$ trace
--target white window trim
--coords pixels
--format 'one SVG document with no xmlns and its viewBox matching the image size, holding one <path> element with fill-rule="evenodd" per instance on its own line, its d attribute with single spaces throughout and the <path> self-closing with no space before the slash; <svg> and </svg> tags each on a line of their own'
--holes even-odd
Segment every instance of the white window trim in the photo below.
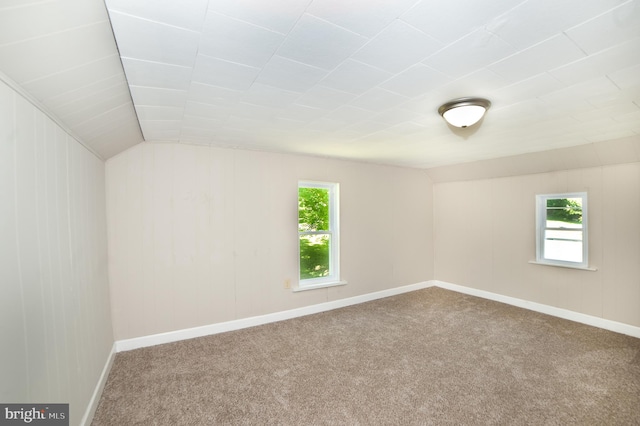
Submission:
<svg viewBox="0 0 640 426">
<path fill-rule="evenodd" d="M 340 279 L 340 238 L 339 215 L 339 183 L 302 180 L 298 182 L 298 188 L 304 187 L 311 188 L 320 188 L 329 190 L 329 229 L 327 233 L 331 235 L 330 256 L 330 275 L 325 277 L 305 279 L 300 279 L 300 235 L 305 233 L 298 232 L 298 242 L 297 246 L 298 264 L 298 286 L 293 289 L 293 291 L 300 291 L 348 284 Z"/>
<path fill-rule="evenodd" d="M 528 263 L 585 270 L 597 270 L 589 267 L 588 258 L 588 199 L 587 192 L 572 192 L 568 193 L 540 194 L 536 195 L 536 261 L 531 261 Z M 575 262 L 544 258 L 544 245 L 546 225 L 546 212 L 548 199 L 558 199 L 561 198 L 582 198 L 582 262 Z"/>
</svg>

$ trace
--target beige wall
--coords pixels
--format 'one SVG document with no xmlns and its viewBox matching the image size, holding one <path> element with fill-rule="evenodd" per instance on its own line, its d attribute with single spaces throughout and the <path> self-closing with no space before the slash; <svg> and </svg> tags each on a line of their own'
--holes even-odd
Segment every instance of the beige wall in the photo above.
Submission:
<svg viewBox="0 0 640 426">
<path fill-rule="evenodd" d="M 118 340 L 266 314 L 425 281 L 433 278 L 431 181 L 423 171 L 319 158 L 175 144 L 154 144 L 144 143 L 106 161 L 109 266 L 115 336 Z M 349 285 L 299 292 L 284 289 L 284 280 L 297 280 L 297 182 L 302 179 L 339 182 L 341 199 L 341 273 Z"/>
<path fill-rule="evenodd" d="M 83 416 L 113 346 L 107 271 L 104 164 L 12 89 L 0 82 L 0 256 L 0 402 L 57 402 L 70 403 L 71 424 L 78 424 Z"/>
<path fill-rule="evenodd" d="M 640 202 L 640 162 L 521 176 L 433 184 L 434 197 L 435 279 L 566 309 L 640 327 Z M 530 264 L 529 260 L 535 260 L 535 194 L 587 190 L 589 199 L 589 263 L 598 270 L 593 272 Z"/>
</svg>

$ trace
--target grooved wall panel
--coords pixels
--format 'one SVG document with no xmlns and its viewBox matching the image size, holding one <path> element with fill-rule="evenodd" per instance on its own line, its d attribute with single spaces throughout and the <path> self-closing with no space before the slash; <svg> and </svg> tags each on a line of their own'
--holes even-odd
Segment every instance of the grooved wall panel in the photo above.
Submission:
<svg viewBox="0 0 640 426">
<path fill-rule="evenodd" d="M 104 163 L 62 130 L 38 109 L 5 84 L 0 82 L 0 279 L 2 294 L 0 301 L 0 378 L 0 400 L 4 402 L 70 402 L 71 425 L 79 423 L 86 409 L 111 350 L 113 343 L 107 271 Z"/>
<path fill-rule="evenodd" d="M 632 163 L 509 177 L 434 184 L 434 198 L 435 278 L 440 280 L 635 326 L 640 326 L 640 261 L 640 163 Z M 588 233 L 590 266 L 597 268 L 596 272 L 540 265 L 528 263 L 536 258 L 535 227 L 535 194 L 544 194 L 583 191 L 588 192 Z"/>
<path fill-rule="evenodd" d="M 321 158 L 180 144 L 143 143 L 107 161 L 106 169 L 111 293 L 115 337 L 120 340 L 277 312 L 425 281 L 432 277 L 432 206 L 431 181 L 423 171 Z M 342 278 L 349 283 L 345 286 L 296 292 L 284 288 L 285 280 L 297 281 L 297 180 L 316 180 L 340 183 L 341 263 Z"/>
</svg>

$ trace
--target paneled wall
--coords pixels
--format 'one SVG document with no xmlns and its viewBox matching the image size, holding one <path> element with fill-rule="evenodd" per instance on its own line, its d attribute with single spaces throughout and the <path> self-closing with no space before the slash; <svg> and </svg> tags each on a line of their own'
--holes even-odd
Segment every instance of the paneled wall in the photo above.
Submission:
<svg viewBox="0 0 640 426">
<path fill-rule="evenodd" d="M 71 424 L 79 424 L 113 346 L 107 273 L 104 163 L 73 139 L 39 110 L 12 89 L 0 82 L 0 289 L 0 402 L 15 402 L 70 403 Z"/>
<path fill-rule="evenodd" d="M 430 180 L 423 171 L 310 157 L 184 145 L 143 143 L 107 161 L 107 207 L 110 275 L 114 329 L 117 340 L 130 338 L 271 313 L 420 282 L 433 278 L 432 197 Z M 348 284 L 344 286 L 296 292 L 283 288 L 286 280 L 295 281 L 297 276 L 297 184 L 300 179 L 340 182 L 341 252 L 341 273 Z"/>
<path fill-rule="evenodd" d="M 640 326 L 640 206 L 640 162 L 511 177 L 434 184 L 434 201 L 435 279 L 561 308 L 635 326 Z M 535 259 L 535 194 L 588 191 L 589 235 L 589 263 L 598 270 L 594 272 L 531 264 L 527 262 Z"/>
</svg>

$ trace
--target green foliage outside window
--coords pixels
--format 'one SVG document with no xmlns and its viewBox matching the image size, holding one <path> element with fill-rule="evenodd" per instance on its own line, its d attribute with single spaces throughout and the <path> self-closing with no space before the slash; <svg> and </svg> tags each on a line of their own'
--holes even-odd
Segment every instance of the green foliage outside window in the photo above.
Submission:
<svg viewBox="0 0 640 426">
<path fill-rule="evenodd" d="M 329 190 L 321 188 L 304 188 L 299 188 L 298 206 L 299 226 L 299 231 L 320 231 L 329 229 Z"/>
<path fill-rule="evenodd" d="M 582 205 L 580 201 L 576 201 L 576 199 L 571 199 L 564 198 L 560 199 L 547 199 L 547 220 L 558 221 L 578 224 L 582 223 Z"/>
<path fill-rule="evenodd" d="M 322 188 L 313 188 L 301 187 L 299 191 L 298 204 L 299 232 L 329 231 L 329 190 Z M 300 279 L 306 279 L 317 278 L 330 275 L 330 234 L 301 234 L 299 239 L 300 243 Z"/>
<path fill-rule="evenodd" d="M 300 279 L 308 279 L 324 277 L 329 275 L 330 268 L 329 253 L 330 242 L 328 236 L 322 236 L 323 238 L 316 238 L 316 242 L 304 237 L 300 237 Z"/>
</svg>

